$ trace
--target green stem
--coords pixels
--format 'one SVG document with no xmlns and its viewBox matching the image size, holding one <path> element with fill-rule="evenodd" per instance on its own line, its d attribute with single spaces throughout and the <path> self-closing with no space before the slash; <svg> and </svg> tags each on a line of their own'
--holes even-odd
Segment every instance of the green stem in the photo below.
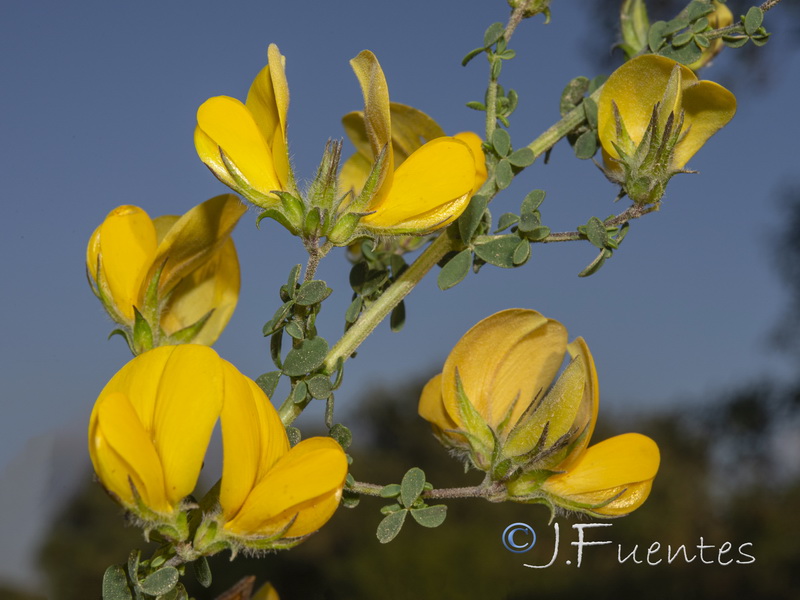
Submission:
<svg viewBox="0 0 800 600">
<path fill-rule="evenodd" d="M 345 361 L 373 331 L 377 326 L 405 297 L 424 277 L 437 262 L 456 246 L 457 242 L 449 237 L 445 229 L 384 293 L 369 307 L 328 352 L 324 364 L 324 372 L 331 373 L 336 369 L 340 360 Z M 290 425 L 305 408 L 288 400 L 279 408 L 279 414 L 284 425 Z"/>
<path fill-rule="evenodd" d="M 557 142 L 581 124 L 586 118 L 585 112 L 583 104 L 580 104 L 530 143 L 527 147 L 532 150 L 537 159 L 542 154 L 553 147 Z M 603 86 L 601 86 L 594 91 L 589 97 L 596 102 L 598 99 Z"/>
</svg>

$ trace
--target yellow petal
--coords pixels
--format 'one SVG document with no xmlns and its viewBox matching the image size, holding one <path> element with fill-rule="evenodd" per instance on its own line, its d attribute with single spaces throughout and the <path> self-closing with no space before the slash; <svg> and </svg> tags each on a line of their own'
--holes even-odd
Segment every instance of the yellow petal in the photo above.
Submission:
<svg viewBox="0 0 800 600">
<path fill-rule="evenodd" d="M 366 129 L 365 116 L 363 111 L 353 111 L 342 117 L 342 124 L 348 139 L 352 142 L 356 149 L 356 154 L 361 154 L 370 161 L 375 158 L 373 154 L 371 143 Z"/>
<path fill-rule="evenodd" d="M 159 283 L 159 291 L 163 295 L 170 291 L 189 273 L 214 256 L 228 239 L 233 229 L 247 209 L 245 205 L 233 194 L 225 194 L 210 199 L 194 207 L 178 219 L 169 229 L 159 243 L 157 252 L 150 275 L 164 263 L 163 269 Z"/>
<path fill-rule="evenodd" d="M 510 309 L 495 314 L 479 322 L 460 339 L 448 357 L 443 370 L 443 393 L 445 408 L 455 422 L 461 424 L 458 415 L 455 376 L 457 369 L 468 399 L 490 426 L 495 427 L 505 418 L 511 406 L 515 403 L 510 422 L 512 426 L 535 398 L 541 398 L 548 389 L 563 361 L 567 343 L 565 328 L 556 321 L 547 319 L 533 310 Z"/>
<path fill-rule="evenodd" d="M 244 104 L 237 99 L 226 96 L 218 96 L 209 99 L 200 106 L 197 112 L 197 121 L 199 129 L 219 147 L 240 172 L 242 176 L 251 187 L 263 194 L 269 194 L 273 191 L 282 189 L 272 150 L 262 134 L 252 114 Z M 196 148 L 201 159 L 216 173 L 222 160 L 211 160 L 208 141 L 200 135 L 200 145 L 196 144 L 199 136 L 195 136 Z"/>
<path fill-rule="evenodd" d="M 734 95 L 722 86 L 710 81 L 700 81 L 684 89 L 683 96 L 683 108 L 685 112 L 685 120 L 683 130 L 686 134 L 684 139 L 676 145 L 673 161 L 673 166 L 677 169 L 683 168 L 690 158 L 705 144 L 707 140 L 732 119 L 736 111 L 736 100 Z"/>
<path fill-rule="evenodd" d="M 612 144 L 617 138 L 613 104 L 615 103 L 632 140 L 637 143 L 641 141 L 652 116 L 655 105 L 663 101 L 666 89 L 676 62 L 668 58 L 654 55 L 644 55 L 628 61 L 615 71 L 604 84 L 598 103 L 598 135 L 604 150 L 613 158 L 620 158 Z M 682 65 L 680 69 L 682 88 L 698 81 L 693 72 Z M 677 109 L 680 101 L 679 95 L 672 99 L 672 110 Z"/>
<path fill-rule="evenodd" d="M 382 188 L 388 189 L 392 182 L 393 174 L 395 169 L 392 145 L 390 107 L 388 88 L 384 74 L 376 57 L 371 51 L 365 50 L 355 57 L 350 63 L 359 81 L 361 87 L 365 105 L 364 115 L 366 132 L 372 151 L 372 157 L 378 157 L 385 147 L 386 152 L 377 186 L 379 198 L 384 192 Z"/>
<path fill-rule="evenodd" d="M 341 193 L 352 190 L 354 195 L 358 195 L 361 191 L 372 169 L 373 165 L 372 161 L 363 154 L 357 153 L 346 160 L 341 169 L 339 174 L 338 181 Z M 348 205 L 351 198 L 345 201 Z M 346 207 L 346 203 L 342 208 L 342 210 Z"/>
<path fill-rule="evenodd" d="M 240 272 L 238 259 L 233 240 L 228 239 L 212 259 L 183 278 L 173 291 L 161 320 L 161 325 L 168 336 L 194 324 L 204 317 L 208 312 L 214 311 L 191 343 L 213 345 L 229 321 L 237 304 L 240 286 Z"/>
<path fill-rule="evenodd" d="M 430 116 L 415 108 L 407 105 L 390 102 L 391 132 L 395 166 L 397 167 L 426 142 L 445 136 L 445 132 Z"/>
<path fill-rule="evenodd" d="M 283 425 L 276 411 L 262 390 L 251 380 L 243 375 L 227 361 L 224 365 L 225 375 L 225 401 L 221 415 L 223 447 L 223 470 L 220 492 L 220 502 L 226 522 L 232 520 L 238 513 L 251 491 L 273 466 L 277 460 L 289 451 L 289 442 Z"/>
<path fill-rule="evenodd" d="M 458 429 L 457 425 L 449 415 L 444 407 L 442 393 L 442 374 L 436 374 L 424 387 L 420 399 L 418 407 L 418 414 L 424 419 L 443 430 L 452 429 Z"/>
<path fill-rule="evenodd" d="M 111 211 L 100 227 L 99 240 L 99 250 L 102 272 L 111 294 L 111 299 L 121 315 L 132 323 L 134 316 L 133 305 L 141 307 L 141 285 L 156 255 L 156 235 L 152 221 L 145 211 L 135 206 L 121 206 Z M 89 252 L 94 254 L 96 248 Z"/>
<path fill-rule="evenodd" d="M 246 107 L 250 110 L 265 141 L 271 149 L 276 172 L 281 185 L 279 189 L 285 189 L 289 181 L 289 169 L 288 150 L 286 144 L 286 119 L 289 103 L 289 91 L 284 69 L 285 58 L 280 53 L 276 45 L 271 43 L 268 50 L 268 64 L 255 78 L 247 96 Z"/>
<path fill-rule="evenodd" d="M 542 487 L 548 492 L 571 502 L 593 505 L 603 503 L 619 494 L 617 498 L 595 511 L 602 514 L 613 515 L 627 514 L 639 506 L 645 501 L 659 466 L 660 456 L 658 448 L 653 440 L 640 434 L 630 433 L 617 436 L 590 447 L 566 473 L 554 475 L 546 480 Z"/>
<path fill-rule="evenodd" d="M 160 377 L 151 434 L 163 467 L 167 499 L 173 505 L 192 492 L 196 484 L 213 429 L 222 408 L 223 389 L 222 361 L 214 351 L 205 346 L 188 344 L 174 347 L 161 373 L 155 372 L 149 375 L 154 378 Z"/>
<path fill-rule="evenodd" d="M 361 219 L 361 225 L 373 231 L 403 233 L 413 231 L 430 231 L 446 224 L 457 218 L 466 207 L 475 179 L 475 161 L 472 153 L 465 143 L 450 137 L 442 137 L 427 143 L 411 155 L 395 172 L 393 182 L 382 198 L 375 197 L 366 210 L 375 212 Z"/>
<path fill-rule="evenodd" d="M 97 279 L 97 271 L 98 259 L 100 252 L 100 232 L 103 225 L 99 225 L 93 232 L 88 243 L 87 248 L 86 260 L 87 268 L 91 278 L 96 281 Z"/>
<path fill-rule="evenodd" d="M 234 533 L 242 535 L 273 535 L 295 518 L 294 523 L 284 537 L 297 537 L 313 532 L 328 520 L 337 506 L 347 472 L 347 459 L 341 447 L 333 439 L 317 437 L 302 441 L 281 458 L 255 487 L 234 519 L 224 526 Z"/>
<path fill-rule="evenodd" d="M 473 185 L 473 194 L 479 189 L 487 179 L 487 170 L 484 152 L 482 146 L 483 140 L 476 134 L 472 132 L 461 132 L 452 137 L 462 141 L 468 145 L 473 154 L 475 165 L 475 181 Z"/>
<path fill-rule="evenodd" d="M 195 127 L 194 138 L 194 142 L 197 153 L 201 160 L 212 172 L 217 178 L 225 184 L 234 189 L 237 187 L 237 183 L 230 174 L 222 159 L 220 146 L 199 127 Z"/>
<path fill-rule="evenodd" d="M 118 497 L 122 503 L 132 508 L 137 504 L 131 487 L 133 483 L 143 503 L 153 511 L 165 514 L 172 512 L 175 506 L 167 500 L 164 487 L 164 476 L 160 460 L 149 433 L 143 426 L 128 397 L 118 391 L 99 396 L 91 416 L 89 432 L 89 451 L 95 471 L 104 487 Z"/>
</svg>

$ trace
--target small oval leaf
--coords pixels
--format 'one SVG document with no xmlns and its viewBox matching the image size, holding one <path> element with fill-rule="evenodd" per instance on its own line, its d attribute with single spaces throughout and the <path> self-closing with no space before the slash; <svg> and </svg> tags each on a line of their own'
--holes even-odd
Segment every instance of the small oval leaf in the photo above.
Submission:
<svg viewBox="0 0 800 600">
<path fill-rule="evenodd" d="M 408 511 L 405 509 L 387 515 L 379 524 L 376 533 L 378 540 L 382 543 L 387 543 L 394 539 L 400 531 L 402 527 Z"/>
</svg>

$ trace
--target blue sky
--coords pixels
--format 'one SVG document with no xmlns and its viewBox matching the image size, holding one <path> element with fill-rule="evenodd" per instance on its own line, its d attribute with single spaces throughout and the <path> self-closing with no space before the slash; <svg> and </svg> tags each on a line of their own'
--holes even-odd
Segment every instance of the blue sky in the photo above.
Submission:
<svg viewBox="0 0 800 600">
<path fill-rule="evenodd" d="M 51 1 L 6 3 L 0 9 L 1 111 L 4 208 L 1 274 L 4 291 L 0 315 L 3 418 L 0 422 L 0 471 L 7 504 L 10 487 L 47 490 L 48 452 L 56 438 L 80 439 L 97 392 L 130 357 L 120 337 L 105 341 L 112 327 L 84 280 L 84 253 L 89 234 L 110 210 L 121 204 L 140 205 L 152 215 L 180 213 L 225 189 L 198 160 L 192 142 L 196 108 L 209 96 L 224 94 L 244 98 L 251 79 L 265 63 L 268 43 L 276 42 L 285 56 L 291 95 L 288 139 L 299 179 L 311 178 L 327 139 L 343 137 L 340 116 L 361 106 L 361 94 L 347 61 L 365 47 L 375 51 L 386 73 L 392 99 L 421 108 L 449 131 L 482 130 L 482 115 L 463 106 L 482 97 L 487 75 L 483 58 L 462 69 L 460 57 L 481 42 L 485 27 L 508 16 L 503 0 L 305 3 L 300 13 L 293 3 L 243 1 L 223 6 L 217 2 L 66 3 Z M 760 377 L 786 378 L 795 366 L 768 348 L 767 332 L 775 324 L 786 297 L 771 265 L 769 240 L 781 223 L 779 192 L 797 170 L 797 157 L 786 126 L 796 111 L 797 77 L 776 77 L 767 89 L 748 89 L 754 75 L 734 68 L 736 52 L 728 50 L 701 77 L 739 73 L 738 81 L 724 80 L 739 97 L 739 114 L 688 164 L 702 174 L 678 176 L 670 183 L 662 210 L 634 224 L 620 251 L 597 275 L 583 280 L 575 276 L 594 256 L 589 244 L 536 246 L 530 263 L 515 272 L 488 267 L 450 291 L 440 293 L 432 276 L 408 297 L 406 329 L 395 335 L 383 324 L 348 367 L 338 402 L 342 412 L 367 389 L 434 373 L 454 343 L 475 321 L 512 305 L 537 309 L 587 339 L 597 362 L 604 406 L 610 411 L 645 410 L 702 399 Z M 526 144 L 557 119 L 559 93 L 572 76 L 599 74 L 584 45 L 593 28 L 580 0 L 560 0 L 547 27 L 538 18 L 522 24 L 511 43 L 519 57 L 503 68 L 502 84 L 517 89 L 522 101 L 509 129 L 516 146 Z M 234 232 L 244 274 L 239 308 L 215 348 L 252 378 L 272 368 L 261 327 L 278 305 L 277 289 L 293 264 L 306 261 L 300 244 L 270 221 L 257 230 L 250 212 Z M 571 230 L 593 215 L 603 217 L 626 208 L 612 203 L 617 191 L 589 161 L 578 162 L 564 143 L 557 146 L 548 165 L 538 161 L 492 206 L 496 214 L 516 209 L 529 189 L 546 189 L 543 220 L 555 230 Z M 348 299 L 348 263 L 340 251 L 325 259 L 318 274 L 336 291 L 320 317 L 322 333 L 332 340 L 340 334 Z M 780 56 L 781 73 L 800 73 L 800 52 L 781 36 L 781 6 L 766 19 L 776 32 L 771 57 Z M 89 465 L 80 443 L 72 444 L 77 465 Z"/>
</svg>

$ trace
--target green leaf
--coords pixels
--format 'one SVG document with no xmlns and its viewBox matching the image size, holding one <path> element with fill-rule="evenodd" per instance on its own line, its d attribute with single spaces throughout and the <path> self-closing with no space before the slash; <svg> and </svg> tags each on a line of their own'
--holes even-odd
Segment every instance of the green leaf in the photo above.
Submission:
<svg viewBox="0 0 800 600">
<path fill-rule="evenodd" d="M 406 316 L 404 302 L 402 301 L 393 308 L 390 315 L 390 327 L 391 331 L 396 332 L 400 331 L 404 325 Z"/>
<path fill-rule="evenodd" d="M 128 586 L 127 578 L 124 568 L 118 565 L 114 565 L 107 568 L 103 576 L 102 589 L 102 596 L 103 600 L 132 600 L 132 594 Z"/>
<path fill-rule="evenodd" d="M 381 489 L 380 494 L 381 498 L 394 498 L 399 497 L 401 490 L 401 486 L 398 484 L 388 484 Z"/>
<path fill-rule="evenodd" d="M 694 38 L 694 42 L 702 49 L 708 48 L 710 44 L 710 40 L 706 36 L 702 34 L 696 34 Z"/>
<path fill-rule="evenodd" d="M 302 306 L 309 306 L 321 302 L 331 294 L 332 290 L 328 288 L 325 282 L 320 280 L 314 280 L 303 283 L 297 291 L 295 297 L 295 302 Z"/>
<path fill-rule="evenodd" d="M 495 178 L 498 188 L 502 190 L 508 187 L 511 183 L 513 179 L 513 171 L 510 163 L 505 159 L 501 159 L 497 164 L 495 172 Z"/>
<path fill-rule="evenodd" d="M 475 246 L 474 250 L 476 255 L 488 263 L 504 268 L 511 268 L 514 266 L 513 257 L 520 239 L 515 235 L 507 235 L 493 239 L 486 243 Z"/>
<path fill-rule="evenodd" d="M 595 154 L 598 148 L 597 141 L 597 134 L 596 130 L 589 130 L 591 131 L 586 131 L 579 136 L 574 145 L 574 151 L 575 155 L 578 159 L 585 160 L 591 159 Z"/>
<path fill-rule="evenodd" d="M 437 280 L 438 287 L 442 290 L 450 289 L 462 281 L 468 275 L 472 260 L 472 252 L 468 248 L 458 253 L 446 263 L 439 273 Z"/>
<path fill-rule="evenodd" d="M 526 240 L 521 240 L 514 252 L 512 259 L 515 266 L 519 266 L 527 262 L 530 257 L 531 253 L 530 243 Z"/>
<path fill-rule="evenodd" d="M 592 98 L 586 97 L 583 102 L 584 109 L 589 127 L 593 129 L 597 129 L 598 123 L 598 108 L 596 102 Z"/>
<path fill-rule="evenodd" d="M 471 101 L 466 103 L 466 106 L 471 109 L 480 111 L 484 111 L 486 110 L 486 106 L 482 103 L 477 101 Z"/>
<path fill-rule="evenodd" d="M 601 268 L 605 261 L 611 254 L 609 250 L 601 250 L 597 257 L 582 271 L 577 275 L 580 277 L 586 277 L 591 275 L 597 272 Z"/>
<path fill-rule="evenodd" d="M 655 53 L 658 52 L 664 43 L 665 35 L 665 31 L 668 24 L 664 21 L 656 21 L 651 26 L 648 32 L 648 44 L 651 51 Z"/>
<path fill-rule="evenodd" d="M 480 47 L 474 49 L 462 58 L 461 65 L 465 66 L 476 56 L 484 52 L 487 49 L 484 47 Z"/>
<path fill-rule="evenodd" d="M 696 21 L 692 24 L 691 29 L 694 33 L 698 34 L 704 31 L 709 28 L 709 21 L 707 17 L 701 17 Z"/>
<path fill-rule="evenodd" d="M 688 21 L 694 21 L 700 19 L 706 15 L 713 13 L 715 9 L 712 7 L 710 2 L 694 0 L 689 5 L 686 10 L 687 18 Z"/>
<path fill-rule="evenodd" d="M 597 75 L 590 81 L 589 88 L 587 91 L 588 94 L 592 94 L 604 84 L 609 77 L 606 75 Z"/>
<path fill-rule="evenodd" d="M 521 217 L 513 213 L 505 213 L 500 216 L 497 227 L 495 234 L 506 229 L 519 222 Z"/>
<path fill-rule="evenodd" d="M 526 211 L 522 212 L 519 224 L 519 231 L 523 233 L 527 233 L 541 226 L 541 219 L 538 211 Z"/>
<path fill-rule="evenodd" d="M 682 47 L 692 41 L 694 37 L 694 32 L 688 31 L 675 36 L 672 40 L 672 46 L 676 48 Z"/>
<path fill-rule="evenodd" d="M 306 382 L 301 380 L 297 382 L 292 391 L 292 402 L 295 404 L 302 404 L 307 400 L 308 396 L 308 386 Z"/>
<path fill-rule="evenodd" d="M 403 506 L 409 509 L 418 498 L 424 489 L 425 481 L 425 473 L 419 467 L 413 467 L 405 474 L 401 482 L 401 488 L 400 499 Z"/>
<path fill-rule="evenodd" d="M 379 524 L 376 533 L 378 540 L 382 543 L 387 543 L 393 540 L 401 530 L 407 514 L 408 510 L 404 509 L 387 515 Z"/>
<path fill-rule="evenodd" d="M 282 326 L 284 320 L 291 310 L 294 305 L 293 299 L 286 302 L 276 311 L 271 320 L 264 324 L 262 332 L 265 337 L 271 335 L 279 330 Z"/>
<path fill-rule="evenodd" d="M 533 190 L 526 195 L 521 205 L 521 213 L 525 213 L 532 212 L 538 209 L 545 199 L 546 193 L 544 190 L 538 189 L 537 190 Z"/>
<path fill-rule="evenodd" d="M 537 241 L 542 240 L 548 236 L 551 232 L 550 228 L 546 226 L 541 226 L 535 228 L 529 232 L 527 232 L 525 236 L 528 240 L 533 241 Z"/>
<path fill-rule="evenodd" d="M 447 506 L 443 504 L 438 505 L 428 506 L 423 508 L 411 510 L 411 515 L 417 522 L 419 524 L 425 527 L 432 528 L 439 527 L 444 521 L 447 514 Z"/>
<path fill-rule="evenodd" d="M 724 43 L 729 47 L 734 48 L 738 48 L 744 46 L 747 42 L 749 38 L 745 36 L 723 36 L 722 38 Z"/>
<path fill-rule="evenodd" d="M 140 564 L 141 552 L 138 550 L 133 550 L 130 554 L 128 559 L 127 568 L 127 572 L 132 575 L 132 580 L 136 580 L 138 577 L 139 568 Z"/>
<path fill-rule="evenodd" d="M 302 265 L 297 263 L 291 270 L 288 278 L 287 285 L 290 292 L 290 296 L 293 297 L 300 276 Z"/>
<path fill-rule="evenodd" d="M 207 560 L 204 556 L 200 558 L 190 563 L 191 569 L 197 581 L 202 587 L 207 588 L 212 584 L 212 574 Z"/>
<path fill-rule="evenodd" d="M 308 388 L 308 390 L 312 397 L 316 399 L 326 399 L 331 395 L 333 388 L 331 381 L 327 376 L 319 374 L 321 375 L 316 375 L 310 378 L 306 381 Z"/>
<path fill-rule="evenodd" d="M 603 249 L 607 246 L 608 240 L 608 234 L 605 226 L 601 220 L 596 217 L 591 217 L 586 226 L 586 234 L 589 241 L 598 248 Z"/>
<path fill-rule="evenodd" d="M 316 337 L 303 340 L 288 352 L 284 360 L 282 369 L 284 374 L 291 376 L 299 376 L 309 373 L 322 365 L 329 348 L 328 343 L 323 337 Z"/>
<path fill-rule="evenodd" d="M 281 371 L 271 371 L 261 374 L 255 381 L 258 386 L 262 389 L 267 396 L 271 398 L 278 384 L 281 375 Z"/>
<path fill-rule="evenodd" d="M 355 323 L 361 311 L 363 304 L 363 300 L 361 296 L 357 296 L 352 302 L 349 306 L 345 314 L 345 319 L 347 323 Z"/>
<path fill-rule="evenodd" d="M 144 593 L 156 596 L 165 594 L 172 590 L 178 582 L 179 574 L 176 568 L 169 566 L 161 569 L 153 573 L 140 582 L 141 588 Z"/>
<path fill-rule="evenodd" d="M 291 447 L 293 447 L 301 441 L 302 437 L 300 430 L 298 428 L 291 426 L 285 427 L 287 436 Z"/>
<path fill-rule="evenodd" d="M 571 80 L 563 90 L 560 101 L 560 113 L 562 117 L 571 111 L 580 103 L 587 91 L 589 86 L 589 79 L 583 76 L 579 76 Z"/>
<path fill-rule="evenodd" d="M 286 325 L 285 330 L 288 335 L 295 339 L 302 339 L 306 336 L 301 326 L 295 321 L 291 321 Z"/>
<path fill-rule="evenodd" d="M 333 425 L 328 434 L 339 443 L 345 451 L 350 445 L 352 441 L 352 434 L 349 428 L 339 423 Z"/>
<path fill-rule="evenodd" d="M 763 24 L 763 11 L 758 7 L 754 6 L 750 8 L 745 16 L 744 21 L 745 32 L 750 36 L 756 33 L 757 29 Z"/>
<path fill-rule="evenodd" d="M 523 168 L 532 165 L 535 161 L 536 157 L 534 152 L 529 147 L 525 147 L 515 151 L 508 156 L 508 160 L 513 166 Z"/>
<path fill-rule="evenodd" d="M 505 29 L 504 25 L 500 22 L 496 22 L 488 27 L 484 34 L 484 48 L 487 48 L 494 44 L 504 35 Z"/>
<path fill-rule="evenodd" d="M 668 45 L 661 49 L 661 55 L 672 59 L 685 65 L 691 64 L 700 58 L 702 52 L 696 44 L 687 44 L 678 48 Z"/>
<path fill-rule="evenodd" d="M 477 195 L 472 197 L 467 207 L 458 220 L 459 234 L 462 240 L 465 244 L 469 244 L 483 218 L 484 213 L 488 204 L 488 200 L 485 196 Z"/>
<path fill-rule="evenodd" d="M 507 156 L 511 149 L 511 141 L 510 136 L 506 130 L 498 128 L 492 133 L 491 142 L 498 156 L 503 157 Z"/>
</svg>

